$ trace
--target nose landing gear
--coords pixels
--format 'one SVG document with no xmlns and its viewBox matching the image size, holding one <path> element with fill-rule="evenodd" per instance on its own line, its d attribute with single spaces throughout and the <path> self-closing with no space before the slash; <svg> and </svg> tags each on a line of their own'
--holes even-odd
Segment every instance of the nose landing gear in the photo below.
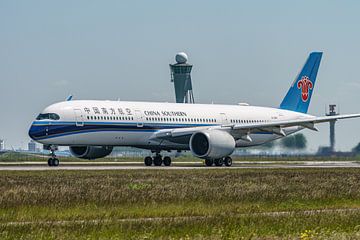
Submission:
<svg viewBox="0 0 360 240">
<path fill-rule="evenodd" d="M 48 161 L 48 166 L 58 166 L 59 164 L 59 160 L 56 158 L 49 158 Z"/>
<path fill-rule="evenodd" d="M 55 151 L 58 150 L 57 146 L 54 146 L 52 145 L 48 147 L 48 151 L 49 150 L 51 151 L 51 155 L 50 153 L 51 157 L 48 160 L 48 166 L 58 166 L 59 164 L 60 163 L 58 158 L 56 158 L 56 156 Z"/>
</svg>

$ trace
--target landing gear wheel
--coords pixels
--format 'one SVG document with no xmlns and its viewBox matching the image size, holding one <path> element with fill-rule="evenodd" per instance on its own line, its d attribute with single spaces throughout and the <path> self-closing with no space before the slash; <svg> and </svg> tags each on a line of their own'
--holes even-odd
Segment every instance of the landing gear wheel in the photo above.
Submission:
<svg viewBox="0 0 360 240">
<path fill-rule="evenodd" d="M 53 158 L 49 158 L 48 161 L 48 166 L 54 166 L 53 163 L 54 165 L 53 161 Z"/>
<path fill-rule="evenodd" d="M 205 159 L 205 162 L 206 166 L 211 167 L 213 164 L 213 160 L 211 159 Z"/>
<path fill-rule="evenodd" d="M 171 158 L 169 156 L 165 156 L 167 157 L 164 157 L 163 162 L 165 166 L 170 166 L 171 164 Z"/>
<path fill-rule="evenodd" d="M 217 159 L 215 159 L 214 164 L 215 162 L 215 166 L 222 166 L 223 164 L 223 159 L 221 158 Z"/>
<path fill-rule="evenodd" d="M 58 166 L 59 164 L 59 160 L 56 158 L 49 158 L 48 161 L 48 166 Z"/>
<path fill-rule="evenodd" d="M 59 160 L 56 158 L 54 158 L 53 161 L 53 166 L 58 166 L 59 164 Z"/>
<path fill-rule="evenodd" d="M 232 166 L 232 158 L 228 156 L 224 158 L 224 160 L 225 166 L 229 167 Z"/>
<path fill-rule="evenodd" d="M 154 161 L 154 165 L 157 166 L 161 166 L 162 164 L 162 159 L 160 155 L 156 155 L 153 160 Z"/>
<path fill-rule="evenodd" d="M 150 156 L 146 156 L 148 157 L 145 157 L 144 162 L 145 165 L 147 166 L 151 166 L 153 162 L 152 158 Z"/>
</svg>

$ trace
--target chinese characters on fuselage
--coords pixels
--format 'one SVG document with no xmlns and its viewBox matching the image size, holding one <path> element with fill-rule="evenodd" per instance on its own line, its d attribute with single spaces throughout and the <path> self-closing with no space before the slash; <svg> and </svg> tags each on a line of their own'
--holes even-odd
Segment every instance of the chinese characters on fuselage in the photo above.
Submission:
<svg viewBox="0 0 360 240">
<path fill-rule="evenodd" d="M 132 112 L 132 110 L 128 108 L 122 109 L 124 108 L 116 108 L 118 109 L 113 108 L 109 108 L 101 107 L 102 108 L 97 107 L 93 107 L 89 108 L 90 107 L 85 107 L 84 110 L 87 114 L 91 114 L 100 115 L 100 114 L 105 115 L 118 115 L 116 114 L 123 115 L 133 115 Z"/>
<path fill-rule="evenodd" d="M 85 107 L 84 110 L 87 114 L 91 114 L 100 115 L 100 114 L 105 115 L 118 115 L 116 114 L 123 115 L 133 115 L 133 111 L 129 108 L 116 108 L 118 109 L 112 108 L 98 107 L 94 107 L 88 108 L 90 107 Z M 186 117 L 187 113 L 186 112 L 176 111 L 164 111 L 150 110 L 146 110 L 142 113 L 146 116 L 154 116 L 175 117 Z"/>
</svg>

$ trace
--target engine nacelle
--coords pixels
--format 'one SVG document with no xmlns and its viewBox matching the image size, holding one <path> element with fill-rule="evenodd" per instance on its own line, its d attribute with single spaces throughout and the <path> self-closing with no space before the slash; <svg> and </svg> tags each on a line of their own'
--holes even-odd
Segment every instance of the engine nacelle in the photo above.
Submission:
<svg viewBox="0 0 360 240">
<path fill-rule="evenodd" d="M 71 146 L 69 148 L 72 155 L 78 158 L 85 159 L 89 159 L 89 160 L 93 159 L 100 158 L 104 157 L 108 155 L 112 152 L 113 148 L 112 146 Z"/>
<path fill-rule="evenodd" d="M 200 131 L 193 134 L 190 139 L 190 149 L 193 155 L 200 158 L 205 158 L 216 159 L 225 157 L 233 153 L 235 149 L 235 141 L 233 137 L 228 133 L 224 131 L 216 130 L 203 130 L 205 131 Z"/>
</svg>

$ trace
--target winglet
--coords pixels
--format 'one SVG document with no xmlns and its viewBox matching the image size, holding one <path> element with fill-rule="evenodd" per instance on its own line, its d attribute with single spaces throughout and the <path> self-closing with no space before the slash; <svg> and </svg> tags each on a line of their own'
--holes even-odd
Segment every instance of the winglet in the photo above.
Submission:
<svg viewBox="0 0 360 240">
<path fill-rule="evenodd" d="M 71 101 L 73 97 L 73 95 L 71 93 L 66 99 L 66 101 Z"/>
</svg>

